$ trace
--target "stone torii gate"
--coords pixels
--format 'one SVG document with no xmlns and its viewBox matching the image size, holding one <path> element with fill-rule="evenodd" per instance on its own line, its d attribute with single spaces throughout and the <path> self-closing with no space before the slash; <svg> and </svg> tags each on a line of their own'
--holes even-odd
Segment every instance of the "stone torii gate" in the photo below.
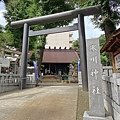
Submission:
<svg viewBox="0 0 120 120">
<path fill-rule="evenodd" d="M 13 22 L 10 24 L 15 27 L 23 27 L 24 25 L 23 38 L 22 52 L 21 65 L 21 73 L 22 87 L 25 88 L 26 84 L 26 78 L 27 62 L 28 44 L 28 37 L 33 36 L 48 34 L 71 31 L 78 30 L 79 35 L 80 47 L 80 54 L 81 66 L 82 80 L 83 90 L 88 91 L 88 84 L 89 86 L 89 111 L 86 111 L 84 114 L 83 120 L 112 120 L 112 118 L 110 117 L 105 117 L 105 113 L 104 106 L 102 91 L 101 80 L 101 74 L 99 74 L 99 79 L 94 79 L 93 81 L 93 77 L 94 73 L 92 74 L 92 78 L 89 73 L 90 73 L 91 65 L 90 61 L 88 60 L 88 69 L 87 71 L 87 54 L 88 52 L 90 55 L 94 55 L 94 53 L 92 52 L 90 53 L 89 51 L 87 52 L 86 47 L 85 31 L 84 24 L 84 16 L 90 16 L 88 15 L 98 14 L 101 12 L 100 7 L 101 6 L 92 6 L 94 7 L 90 7 L 83 9 L 77 9 L 69 11 L 53 14 L 44 16 L 27 19 Z M 72 26 L 48 29 L 46 30 L 34 31 L 30 31 L 29 28 L 32 25 L 40 24 L 44 24 L 59 21 L 72 19 L 74 18 L 78 18 L 78 24 Z M 93 50 L 94 46 L 93 46 L 95 43 L 95 47 L 99 47 L 97 40 L 93 40 L 91 43 L 91 41 L 87 42 L 90 46 L 87 47 L 91 47 L 91 45 Z M 96 54 L 95 52 L 97 59 L 99 56 L 99 50 L 96 50 Z M 99 64 L 96 65 L 96 67 L 100 67 L 100 61 L 99 59 Z M 95 66 L 92 63 L 93 67 Z M 89 81 L 88 79 L 89 77 Z M 96 85 L 97 83 L 97 87 Z"/>
<path fill-rule="evenodd" d="M 48 34 L 53 33 L 65 32 L 70 31 L 78 30 L 79 35 L 80 47 L 80 54 L 81 66 L 82 80 L 83 90 L 88 91 L 88 82 L 87 71 L 86 48 L 85 30 L 84 23 L 84 16 L 87 16 L 95 14 L 99 14 L 101 10 L 100 11 L 100 6 L 92 6 L 94 7 L 90 7 L 83 9 L 77 9 L 64 12 L 54 14 L 43 16 L 27 19 L 16 21 L 15 22 L 11 22 L 11 26 L 16 27 L 23 27 L 24 25 L 23 36 L 22 52 L 21 63 L 21 74 L 22 84 L 22 88 L 25 88 L 26 86 L 26 78 L 27 62 L 28 44 L 28 37 L 32 36 Z M 78 23 L 79 24 L 68 27 L 56 28 L 44 30 L 38 31 L 29 31 L 29 28 L 31 25 L 44 24 L 59 21 L 72 19 L 74 18 L 78 18 Z"/>
</svg>

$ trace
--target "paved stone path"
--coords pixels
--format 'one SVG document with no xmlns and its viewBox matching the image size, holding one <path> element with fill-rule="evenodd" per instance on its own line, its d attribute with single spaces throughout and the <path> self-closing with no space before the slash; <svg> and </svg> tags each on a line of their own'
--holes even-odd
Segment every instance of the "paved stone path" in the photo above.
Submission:
<svg viewBox="0 0 120 120">
<path fill-rule="evenodd" d="M 5 95 L 0 96 L 0 120 L 76 120 L 77 101 L 78 91 L 78 87 L 76 86 L 49 86 L 47 87 L 40 87 L 13 92 Z"/>
</svg>

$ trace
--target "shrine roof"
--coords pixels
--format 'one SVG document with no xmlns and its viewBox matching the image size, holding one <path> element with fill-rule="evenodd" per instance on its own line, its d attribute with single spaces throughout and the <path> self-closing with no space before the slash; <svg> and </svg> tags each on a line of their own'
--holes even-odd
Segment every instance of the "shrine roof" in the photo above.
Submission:
<svg viewBox="0 0 120 120">
<path fill-rule="evenodd" d="M 118 30 L 114 31 L 104 45 L 101 49 L 101 52 L 113 52 L 117 51 L 120 47 L 120 27 Z"/>
<path fill-rule="evenodd" d="M 45 49 L 44 51 L 43 58 L 43 62 L 41 63 L 72 63 L 74 61 L 79 59 L 78 53 L 74 50 L 72 49 Z"/>
</svg>

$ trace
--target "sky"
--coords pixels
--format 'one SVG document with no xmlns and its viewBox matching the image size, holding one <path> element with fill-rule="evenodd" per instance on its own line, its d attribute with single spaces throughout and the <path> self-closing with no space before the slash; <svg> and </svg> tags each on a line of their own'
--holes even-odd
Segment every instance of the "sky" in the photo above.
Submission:
<svg viewBox="0 0 120 120">
<path fill-rule="evenodd" d="M 6 12 L 5 8 L 5 4 L 4 6 L 3 2 L 0 2 L 0 25 L 1 25 L 5 26 L 6 24 L 5 18 L 3 17 L 3 13 Z"/>
<path fill-rule="evenodd" d="M 85 25 L 85 29 L 86 39 L 96 38 L 100 37 L 101 34 L 104 34 L 103 30 L 102 32 L 101 29 L 97 28 L 95 28 L 95 26 L 92 22 L 91 20 L 92 16 L 86 16 L 85 18 L 84 16 Z M 74 39 L 78 39 L 78 31 L 74 31 L 73 33 L 73 37 Z M 77 19 L 75 19 L 73 23 L 76 23 L 77 21 Z"/>
<path fill-rule="evenodd" d="M 95 28 L 95 27 L 91 21 L 91 19 L 90 21 L 91 16 L 87 17 L 89 16 L 85 17 L 85 28 L 86 38 L 88 39 L 93 38 L 97 38 L 102 34 L 103 34 L 105 33 L 98 28 Z M 5 8 L 5 4 L 4 6 L 3 2 L 0 2 L 0 25 L 1 25 L 5 26 L 6 24 L 5 18 L 3 17 L 3 13 L 6 12 Z M 78 31 L 74 31 L 73 33 L 73 37 L 75 40 L 78 39 Z M 77 21 L 76 18 L 73 22 L 74 23 L 78 22 Z"/>
</svg>

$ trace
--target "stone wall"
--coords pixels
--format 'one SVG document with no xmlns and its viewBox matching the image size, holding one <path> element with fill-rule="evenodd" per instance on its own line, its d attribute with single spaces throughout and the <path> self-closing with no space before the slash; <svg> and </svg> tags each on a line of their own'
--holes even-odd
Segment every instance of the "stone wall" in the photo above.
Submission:
<svg viewBox="0 0 120 120">
<path fill-rule="evenodd" d="M 115 120 L 120 120 L 120 73 L 113 73 L 112 76 L 102 76 L 103 80 L 103 87 L 104 99 L 104 103 L 106 111 L 106 112 L 108 115 L 112 115 L 114 119 Z"/>
<path fill-rule="evenodd" d="M 0 74 L 0 93 L 7 92 L 13 90 L 20 89 L 19 84 L 20 86 L 21 81 L 20 76 L 19 74 Z M 27 82 L 27 87 L 31 87 L 35 86 L 36 83 L 35 78 L 35 74 L 30 74 L 32 75 L 27 75 L 27 79 L 26 84 Z"/>
<path fill-rule="evenodd" d="M 111 76 L 113 72 L 112 66 L 102 66 L 103 74 L 109 76 Z"/>
<path fill-rule="evenodd" d="M 19 87 L 19 79 L 20 77 L 16 74 L 0 74 L 0 93 L 10 91 L 16 89 L 20 88 Z"/>
</svg>

